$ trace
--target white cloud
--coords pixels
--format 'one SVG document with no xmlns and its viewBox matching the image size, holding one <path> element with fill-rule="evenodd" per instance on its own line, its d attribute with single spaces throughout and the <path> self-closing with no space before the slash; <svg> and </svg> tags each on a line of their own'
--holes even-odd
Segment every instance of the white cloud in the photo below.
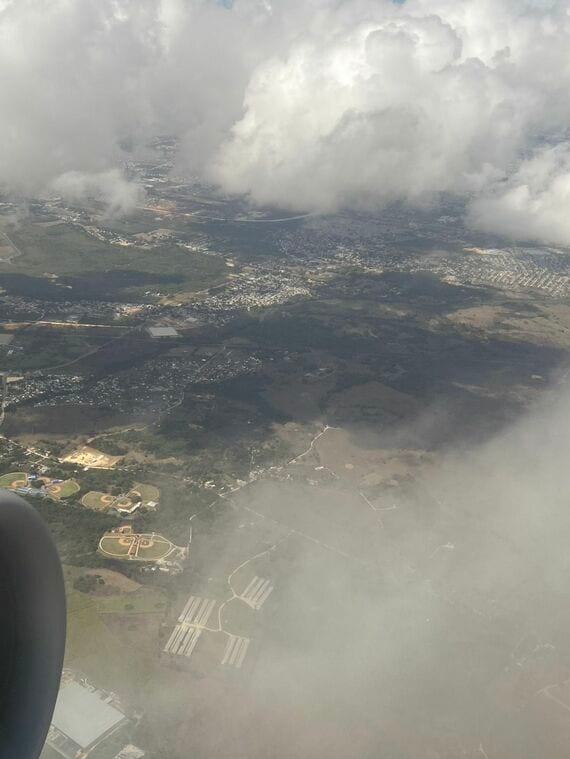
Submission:
<svg viewBox="0 0 570 759">
<path fill-rule="evenodd" d="M 545 9 L 506 2 L 408 0 L 407 4 L 347 2 L 329 10 L 326 23 L 302 32 L 286 54 L 261 63 L 251 77 L 245 97 L 245 113 L 217 155 L 212 174 L 229 190 L 250 193 L 255 201 L 330 211 L 345 206 L 377 207 L 396 198 L 421 203 L 442 192 L 463 193 L 481 189 L 490 177 L 503 174 L 534 137 L 546 138 L 564 123 L 569 114 L 565 99 L 559 100 L 561 84 L 569 82 L 565 51 L 570 31 L 564 3 L 552 3 Z M 545 77 L 544 55 L 551 66 Z"/>
<path fill-rule="evenodd" d="M 112 169 L 107 171 L 95 173 L 88 173 L 73 171 L 67 172 L 59 176 L 51 183 L 51 187 L 56 193 L 70 202 L 81 203 L 92 201 L 97 201 L 104 204 L 107 212 L 111 214 L 124 214 L 133 210 L 142 199 L 142 191 L 136 184 L 128 181 L 119 170 Z"/>
<path fill-rule="evenodd" d="M 496 148 L 489 124 L 504 121 L 505 92 L 501 82 L 493 80 L 485 66 L 459 62 L 461 44 L 453 29 L 436 17 L 421 18 L 403 17 L 384 5 L 386 18 L 339 29 L 326 39 L 308 39 L 296 44 L 286 59 L 275 59 L 261 65 L 252 76 L 245 98 L 246 114 L 235 126 L 216 159 L 213 175 L 229 190 L 250 193 L 256 201 L 323 210 L 352 205 L 376 206 L 394 199 L 423 200 L 438 192 L 462 189 L 468 173 L 478 170 L 483 158 Z M 505 143 L 502 153 L 511 148 Z"/>
<path fill-rule="evenodd" d="M 506 180 L 491 184 L 484 194 L 471 203 L 468 220 L 474 227 L 515 238 L 546 242 L 565 246 L 570 243 L 570 142 L 555 147 L 539 150 L 534 157 L 523 162 L 515 173 Z"/>
<path fill-rule="evenodd" d="M 126 19 L 119 11 L 128 12 L 131 3 L 87 0 L 77 4 L 68 0 L 51 0 L 45 3 L 34 0 L 18 0 L 0 13 L 0 180 L 16 191 L 29 192 L 48 184 L 55 177 L 67 171 L 101 171 L 120 164 L 120 139 L 137 131 L 138 124 L 144 120 L 148 95 L 144 88 L 144 76 L 156 59 L 156 47 L 150 30 L 155 24 L 153 15 L 148 9 L 151 3 L 140 1 L 141 9 Z"/>
<path fill-rule="evenodd" d="M 408 0 L 403 5 L 386 0 L 277 0 L 235 0 L 231 9 L 213 0 L 23 0 L 4 3 L 0 5 L 0 183 L 23 194 L 45 188 L 65 172 L 99 173 L 120 167 L 124 158 L 120 144 L 127 138 L 136 145 L 159 133 L 173 133 L 181 142 L 178 170 L 201 171 L 227 191 L 249 194 L 254 201 L 304 209 L 375 208 L 397 199 L 422 204 L 444 193 L 494 198 L 496 178 L 511 176 L 519 161 L 539 145 L 554 147 L 563 141 L 570 115 L 569 0 Z M 543 213 L 538 204 L 530 212 Z"/>
</svg>

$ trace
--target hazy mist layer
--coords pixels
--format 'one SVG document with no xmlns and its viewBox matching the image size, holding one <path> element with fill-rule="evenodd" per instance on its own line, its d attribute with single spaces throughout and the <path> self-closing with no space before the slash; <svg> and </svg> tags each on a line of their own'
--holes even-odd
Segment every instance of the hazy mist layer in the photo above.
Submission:
<svg viewBox="0 0 570 759">
<path fill-rule="evenodd" d="M 566 607 L 570 563 L 567 537 L 570 526 L 566 466 L 570 449 L 568 392 L 562 397 L 551 396 L 522 421 L 493 440 L 473 450 L 449 454 L 407 488 L 395 491 L 375 514 L 353 493 L 336 488 L 318 488 L 295 482 L 259 482 L 236 499 L 238 523 L 246 518 L 266 529 L 267 549 L 253 567 L 276 583 L 270 610 L 263 617 L 263 639 L 248 687 L 193 677 L 164 696 L 176 732 L 169 737 L 197 757 L 231 755 L 237 757 L 378 757 L 396 759 L 412 757 L 524 759 L 565 756 L 569 738 L 567 681 L 570 676 L 570 616 Z M 242 560 L 243 534 L 237 530 L 217 560 L 221 566 Z"/>
</svg>

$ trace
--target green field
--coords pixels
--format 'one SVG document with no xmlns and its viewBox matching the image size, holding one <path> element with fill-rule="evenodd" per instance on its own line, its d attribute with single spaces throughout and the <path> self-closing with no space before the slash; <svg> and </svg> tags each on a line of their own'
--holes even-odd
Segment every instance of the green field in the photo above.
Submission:
<svg viewBox="0 0 570 759">
<path fill-rule="evenodd" d="M 136 502 L 140 500 L 144 501 L 155 500 L 158 496 L 159 490 L 153 486 L 141 485 L 137 485 L 126 495 L 115 496 L 99 491 L 90 491 L 82 497 L 81 503 L 88 508 L 101 511 L 105 511 L 112 507 L 116 509 L 121 508 L 129 508 Z"/>
<path fill-rule="evenodd" d="M 14 487 L 14 483 L 24 481 L 23 485 L 27 484 L 28 478 L 27 474 L 23 472 L 13 472 L 0 476 L 0 488 L 10 488 Z"/>
<path fill-rule="evenodd" d="M 132 506 L 132 502 L 131 498 L 124 496 L 119 496 L 114 500 L 113 505 L 114 508 L 129 508 Z"/>
<path fill-rule="evenodd" d="M 158 502 L 160 495 L 159 489 L 153 485 L 139 483 L 135 483 L 129 494 L 130 497 L 135 497 L 138 495 L 143 502 L 143 504 L 151 501 Z"/>
<path fill-rule="evenodd" d="M 130 548 L 130 544 L 120 544 L 121 536 L 104 536 L 100 542 L 100 550 L 103 555 L 113 558 L 114 557 L 119 558 L 126 557 Z"/>
<path fill-rule="evenodd" d="M 69 479 L 55 485 L 48 486 L 48 492 L 56 498 L 67 498 L 75 494 L 80 491 L 80 486 L 75 480 Z"/>
<path fill-rule="evenodd" d="M 163 614 L 167 603 L 166 598 L 163 592 L 157 589 L 151 588 L 143 588 L 135 592 L 117 596 L 101 596 L 96 599 L 97 608 L 100 613 L 143 614 L 156 613 Z"/>
<path fill-rule="evenodd" d="M 107 511 L 114 499 L 109 501 L 109 494 L 97 491 L 90 491 L 81 498 L 81 503 L 88 508 L 100 511 Z"/>
<path fill-rule="evenodd" d="M 9 230 L 10 237 L 22 252 L 11 265 L 0 265 L 0 280 L 9 292 L 20 295 L 56 300 L 70 299 L 74 300 L 89 299 L 95 295 L 111 299 L 130 297 L 136 300 L 148 300 L 143 293 L 150 288 L 160 289 L 160 293 L 198 290 L 218 284 L 225 279 L 226 269 L 222 259 L 197 252 L 190 253 L 171 242 L 166 242 L 157 249 L 147 249 L 135 247 L 118 247 L 92 237 L 79 228 L 66 224 L 49 227 L 39 227 L 32 224 L 23 223 Z M 44 276 L 46 271 L 61 278 L 52 281 Z"/>
<path fill-rule="evenodd" d="M 165 557 L 171 551 L 172 545 L 170 542 L 163 538 L 155 538 L 152 546 L 144 548 L 139 548 L 138 558 L 142 560 L 155 561 Z"/>
<path fill-rule="evenodd" d="M 159 613 L 164 613 L 164 607 L 159 605 L 167 602 L 159 590 L 143 588 L 136 592 L 106 597 L 95 597 L 70 589 L 67 595 L 68 624 L 65 662 L 68 667 L 76 667 L 103 687 L 133 694 L 147 683 L 151 671 L 158 661 L 155 651 L 158 635 Z M 136 631 L 130 631 L 131 614 L 138 614 Z M 108 620 L 116 619 L 120 625 L 109 625 Z M 146 620 L 152 620 L 153 627 L 149 628 Z"/>
<path fill-rule="evenodd" d="M 99 616 L 94 601 L 82 593 L 75 592 L 67 595 L 67 623 L 66 662 L 68 666 L 80 665 L 83 671 L 90 671 L 103 677 L 105 682 L 114 682 L 114 667 L 121 662 L 120 650 L 116 646 L 116 642 Z M 126 656 L 128 652 L 125 650 L 122 655 Z"/>
<path fill-rule="evenodd" d="M 151 534 L 137 535 L 128 535 L 112 534 L 103 536 L 100 541 L 99 547 L 99 551 L 104 557 L 111 558 L 144 561 L 156 561 L 161 559 L 168 555 L 172 548 L 171 542 L 159 535 L 154 536 L 152 545 L 145 547 L 139 546 L 137 556 L 128 557 L 129 550 L 133 541 L 139 538 L 146 539 L 151 539 Z M 129 543 L 120 543 L 125 539 L 129 539 Z"/>
<path fill-rule="evenodd" d="M 151 501 L 157 501 L 160 494 L 159 490 L 154 486 L 140 483 L 136 483 L 127 495 L 123 495 L 115 497 L 100 491 L 90 491 L 81 498 L 81 503 L 85 506 L 90 509 L 101 511 L 107 511 L 110 507 L 117 508 L 130 508 L 136 502 L 140 500 L 144 503 Z M 79 490 L 79 485 L 74 490 L 58 497 L 68 497 Z"/>
</svg>

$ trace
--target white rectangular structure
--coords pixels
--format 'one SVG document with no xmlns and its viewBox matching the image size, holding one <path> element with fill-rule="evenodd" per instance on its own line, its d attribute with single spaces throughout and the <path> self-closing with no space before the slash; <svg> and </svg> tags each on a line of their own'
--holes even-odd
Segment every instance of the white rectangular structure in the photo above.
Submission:
<svg viewBox="0 0 570 759">
<path fill-rule="evenodd" d="M 228 635 L 228 640 L 222 661 L 222 665 L 231 666 L 240 669 L 244 661 L 251 640 L 248 638 L 232 635 Z"/>
<path fill-rule="evenodd" d="M 150 336 L 154 338 L 170 338 L 179 337 L 178 331 L 174 328 L 170 326 L 157 326 L 153 327 L 149 327 L 147 330 Z"/>
<path fill-rule="evenodd" d="M 255 576 L 240 596 L 240 598 L 252 608 L 256 610 L 259 610 L 265 602 L 273 590 L 273 586 L 270 580 Z"/>
<path fill-rule="evenodd" d="M 216 604 L 216 600 L 191 596 L 187 602 L 178 618 L 177 623 L 162 651 L 166 654 L 189 657 L 191 656 Z"/>
<path fill-rule="evenodd" d="M 61 733 L 83 749 L 87 749 L 127 720 L 124 714 L 104 700 L 104 695 L 96 691 L 89 690 L 77 682 L 73 681 L 61 687 L 56 704 L 52 721 L 52 725 Z"/>
</svg>

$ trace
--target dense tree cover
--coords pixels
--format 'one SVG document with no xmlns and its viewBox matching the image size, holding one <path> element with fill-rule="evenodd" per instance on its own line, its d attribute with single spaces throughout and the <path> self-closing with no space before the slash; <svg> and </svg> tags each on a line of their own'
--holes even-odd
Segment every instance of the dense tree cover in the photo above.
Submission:
<svg viewBox="0 0 570 759">
<path fill-rule="evenodd" d="M 113 437 L 107 436 L 108 437 L 103 436 L 97 439 L 97 449 L 109 455 L 116 456 L 120 456 L 124 455 L 129 451 L 128 446 L 122 444 Z"/>
<path fill-rule="evenodd" d="M 73 499 L 68 499 L 64 502 L 55 502 L 48 499 L 32 499 L 31 504 L 39 513 L 46 522 L 53 536 L 57 546 L 63 563 L 80 566 L 105 566 L 105 560 L 96 553 L 100 537 L 105 532 L 116 526 L 118 520 L 111 515 L 86 509 Z"/>
<path fill-rule="evenodd" d="M 81 472 L 80 479 L 81 488 L 83 493 L 93 490 L 106 492 L 110 492 L 116 495 L 130 490 L 137 478 L 137 472 L 123 469 L 106 470 L 96 469 L 90 469 L 85 471 Z"/>
</svg>

